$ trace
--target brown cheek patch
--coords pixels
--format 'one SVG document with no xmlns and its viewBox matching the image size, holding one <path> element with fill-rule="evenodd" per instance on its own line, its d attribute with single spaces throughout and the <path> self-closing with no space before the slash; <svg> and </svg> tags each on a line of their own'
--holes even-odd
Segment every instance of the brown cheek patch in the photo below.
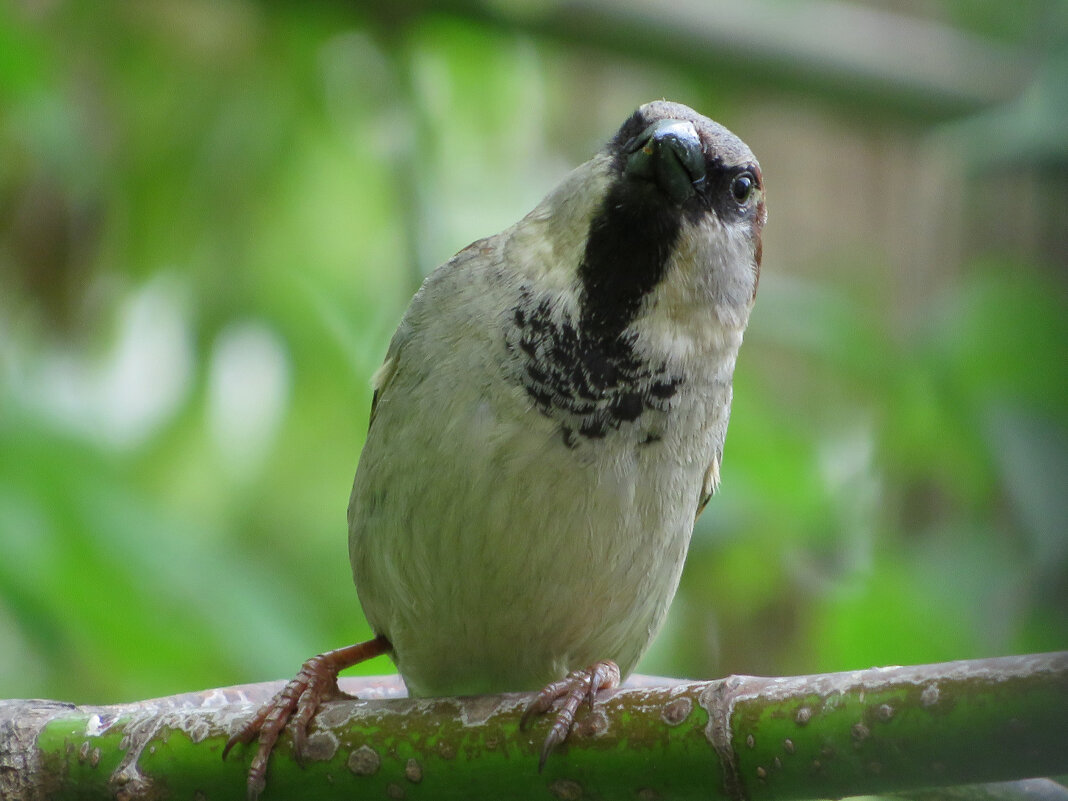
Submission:
<svg viewBox="0 0 1068 801">
<path fill-rule="evenodd" d="M 756 295 L 759 284 L 763 245 L 762 240 L 763 229 L 767 216 L 766 210 L 763 199 L 761 199 L 758 211 L 757 221 L 754 227 L 754 234 L 756 238 L 756 246 L 754 256 L 754 284 L 753 291 L 750 302 L 755 300 Z"/>
<path fill-rule="evenodd" d="M 762 255 L 762 241 L 758 240 L 755 255 L 754 278 L 754 285 L 752 294 L 750 300 L 751 304 L 755 299 L 759 284 Z"/>
</svg>

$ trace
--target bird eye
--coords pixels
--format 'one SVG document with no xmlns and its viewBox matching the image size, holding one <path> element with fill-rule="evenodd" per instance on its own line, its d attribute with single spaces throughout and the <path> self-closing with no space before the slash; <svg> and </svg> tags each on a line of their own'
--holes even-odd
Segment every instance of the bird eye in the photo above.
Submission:
<svg viewBox="0 0 1068 801">
<path fill-rule="evenodd" d="M 749 199 L 755 186 L 755 178 L 750 172 L 743 172 L 733 178 L 730 185 L 730 191 L 735 201 L 739 204 L 744 205 Z"/>
</svg>

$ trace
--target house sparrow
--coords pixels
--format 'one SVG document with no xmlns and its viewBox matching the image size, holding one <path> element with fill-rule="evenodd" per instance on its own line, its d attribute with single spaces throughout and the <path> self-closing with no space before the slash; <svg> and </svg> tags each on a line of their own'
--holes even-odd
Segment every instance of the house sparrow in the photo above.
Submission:
<svg viewBox="0 0 1068 801">
<path fill-rule="evenodd" d="M 542 689 L 523 718 L 546 712 L 563 699 L 541 757 L 568 736 L 578 706 L 631 672 L 662 624 L 678 583 L 695 520 L 717 486 L 731 402 L 733 370 L 757 287 L 766 212 L 760 168 L 749 148 L 728 130 L 683 105 L 657 100 L 638 109 L 599 153 L 569 174 L 533 211 L 509 229 L 466 247 L 426 279 L 400 323 L 374 384 L 371 421 L 348 508 L 350 558 L 360 601 L 377 638 L 310 659 L 295 679 L 227 743 L 260 741 L 248 779 L 250 798 L 262 790 L 269 751 L 291 715 L 298 753 L 308 724 L 322 700 L 338 697 L 337 671 L 382 652 L 390 654 L 413 697 Z"/>
</svg>

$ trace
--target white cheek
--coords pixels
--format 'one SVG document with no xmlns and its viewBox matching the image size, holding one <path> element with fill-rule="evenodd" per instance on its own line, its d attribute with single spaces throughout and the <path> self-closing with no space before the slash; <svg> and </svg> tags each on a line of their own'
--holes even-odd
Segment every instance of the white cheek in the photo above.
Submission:
<svg viewBox="0 0 1068 801">
<path fill-rule="evenodd" d="M 536 281 L 540 292 L 577 295 L 577 266 L 584 256 L 588 230 L 611 181 L 611 160 L 608 156 L 600 155 L 574 170 L 522 220 L 502 235 L 506 238 L 504 257 L 520 277 Z"/>
<path fill-rule="evenodd" d="M 697 224 L 684 222 L 671 260 L 660 283 L 653 292 L 633 328 L 639 332 L 639 340 L 646 343 L 649 356 L 658 353 L 685 362 L 715 357 L 728 361 L 731 367 L 747 323 L 755 289 L 754 247 L 750 238 L 740 227 L 723 225 L 714 216 Z"/>
</svg>

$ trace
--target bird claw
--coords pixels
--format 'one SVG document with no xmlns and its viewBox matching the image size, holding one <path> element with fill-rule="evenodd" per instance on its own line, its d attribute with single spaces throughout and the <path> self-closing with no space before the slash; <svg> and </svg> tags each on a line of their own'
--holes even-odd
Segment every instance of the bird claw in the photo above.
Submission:
<svg viewBox="0 0 1068 801">
<path fill-rule="evenodd" d="M 338 669 L 323 655 L 318 655 L 305 662 L 295 678 L 289 681 L 281 691 L 259 709 L 257 713 L 229 738 L 221 754 L 224 760 L 234 745 L 251 743 L 258 735 L 258 747 L 249 769 L 247 798 L 251 801 L 256 801 L 266 785 L 266 769 L 271 752 L 286 725 L 290 722 L 295 758 L 302 764 L 308 724 L 323 702 L 342 696 L 337 684 Z"/>
<path fill-rule="evenodd" d="M 540 774 L 550 753 L 561 743 L 565 741 L 573 729 L 576 712 L 584 699 L 588 700 L 589 708 L 593 710 L 597 692 L 618 686 L 621 678 L 618 666 L 610 660 L 602 660 L 585 669 L 573 671 L 565 679 L 551 683 L 541 690 L 525 709 L 520 722 L 520 728 L 524 730 L 533 717 L 550 711 L 558 700 L 563 700 L 541 749 L 538 769 Z"/>
<path fill-rule="evenodd" d="M 248 774 L 247 795 L 248 801 L 256 801 L 266 785 L 266 771 L 270 755 L 282 731 L 290 723 L 295 757 L 299 764 L 303 764 L 308 726 L 323 702 L 349 696 L 340 691 L 337 680 L 339 672 L 345 668 L 387 652 L 391 647 L 387 639 L 381 635 L 372 640 L 315 656 L 305 662 L 296 676 L 285 685 L 281 691 L 265 704 L 229 738 L 222 752 L 223 760 L 236 743 L 248 744 L 258 737 L 258 748 L 252 760 Z"/>
</svg>

